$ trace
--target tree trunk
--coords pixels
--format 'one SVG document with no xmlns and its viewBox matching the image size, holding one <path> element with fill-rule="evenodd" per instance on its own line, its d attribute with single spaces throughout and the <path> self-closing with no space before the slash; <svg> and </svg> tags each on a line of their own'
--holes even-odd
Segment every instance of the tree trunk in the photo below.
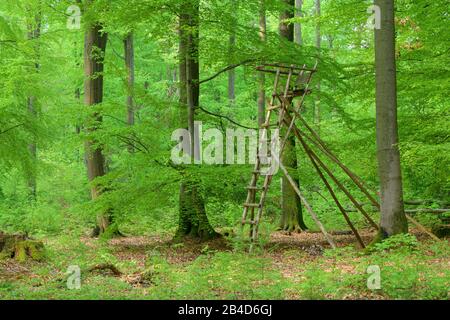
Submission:
<svg viewBox="0 0 450 320">
<path fill-rule="evenodd" d="M 233 68 L 228 71 L 228 98 L 231 105 L 235 104 L 235 81 L 236 77 L 235 68 Z M 232 27 L 231 33 L 229 37 L 229 56 L 231 60 L 233 60 L 236 42 L 236 36 L 237 18 L 235 18 L 234 20 L 233 18 L 231 29 Z M 237 14 L 237 4 L 236 0 L 231 0 L 231 7 L 233 12 Z M 234 62 L 232 61 L 231 62 L 230 64 Z"/>
<path fill-rule="evenodd" d="M 280 229 L 291 232 L 305 230 L 306 226 L 303 220 L 301 201 L 287 178 L 283 175 L 281 185 L 282 198 L 281 201 L 282 215 L 280 223 Z M 279 29 L 280 36 L 290 41 L 294 41 L 294 31 L 293 24 L 289 24 L 283 20 L 294 18 L 294 10 L 295 0 L 283 0 L 286 5 L 291 6 L 281 13 Z M 297 163 L 297 158 L 295 144 L 295 137 L 293 133 L 291 133 L 284 150 L 281 159 L 283 165 L 291 172 L 296 172 L 291 176 L 296 177 Z M 281 137 L 285 134 L 287 130 L 285 129 L 281 131 Z M 299 185 L 299 178 L 294 178 L 295 182 Z"/>
<path fill-rule="evenodd" d="M 301 23 L 295 23 L 294 26 L 294 35 L 295 43 L 299 45 L 302 45 L 303 43 L 302 30 Z M 303 17 L 302 8 L 303 10 L 303 0 L 295 0 L 295 17 L 300 18 L 298 17 Z"/>
<path fill-rule="evenodd" d="M 107 34 L 103 33 L 99 24 L 90 25 L 85 35 L 84 66 L 85 75 L 84 92 L 84 101 L 86 106 L 94 106 L 103 102 L 103 76 L 104 64 L 103 60 L 107 41 Z M 86 156 L 87 160 L 88 178 L 91 183 L 91 196 L 92 200 L 97 199 L 102 192 L 102 188 L 97 184 L 92 182 L 97 178 L 105 175 L 105 159 L 102 148 L 91 136 L 85 142 Z M 99 214 L 97 218 L 97 226 L 94 231 L 94 235 L 98 235 L 105 232 L 112 222 L 112 216 L 109 212 Z M 93 133 L 98 129 L 98 125 L 102 123 L 102 116 L 96 113 L 93 116 L 93 123 L 87 128 L 88 132 Z"/>
<path fill-rule="evenodd" d="M 129 126 L 133 126 L 135 122 L 134 106 L 133 95 L 135 80 L 135 73 L 134 50 L 134 40 L 133 33 L 130 32 L 124 41 L 125 62 L 127 75 L 127 123 Z M 128 151 L 133 154 L 134 148 L 131 142 L 128 146 Z"/>
<path fill-rule="evenodd" d="M 45 257 L 45 253 L 44 244 L 40 241 L 33 240 L 22 234 L 6 234 L 0 231 L 0 261 L 13 258 L 20 262 L 25 262 L 28 260 L 42 261 Z"/>
<path fill-rule="evenodd" d="M 380 181 L 381 215 L 380 231 L 382 237 L 386 237 L 396 234 L 408 232 L 407 220 L 404 212 L 400 158 L 398 146 L 397 107 L 396 70 L 395 51 L 395 34 L 394 11 L 394 4 L 392 0 L 375 0 L 375 5 L 380 7 L 382 16 L 381 29 L 375 29 L 376 91 L 376 120 L 378 169 Z"/>
<path fill-rule="evenodd" d="M 36 141 L 34 138 L 33 141 L 28 145 L 28 149 L 31 156 L 31 161 L 32 165 L 29 173 L 27 182 L 29 191 L 29 200 L 36 200 L 37 194 L 37 184 L 36 180 L 37 170 L 37 146 Z M 39 11 L 35 16 L 32 23 L 28 24 L 28 32 L 27 39 L 33 42 L 38 40 L 40 36 L 41 32 L 41 14 Z M 28 111 L 30 115 L 35 120 L 37 116 L 37 99 L 33 96 L 29 96 L 27 99 L 27 105 Z M 33 57 L 35 72 L 38 73 L 40 68 L 39 59 L 39 43 L 33 43 L 34 47 L 34 59 Z"/>
<path fill-rule="evenodd" d="M 320 90 L 321 86 L 320 81 L 318 81 L 317 88 L 317 92 L 315 106 L 315 115 L 314 115 L 316 126 L 316 131 L 320 134 L 321 117 L 320 94 Z M 318 20 L 316 26 L 315 37 L 316 35 L 316 47 L 320 53 L 321 47 L 321 31 L 320 20 Z M 319 0 L 315 0 L 315 8 L 316 18 L 319 19 L 321 18 L 321 1 Z"/>
<path fill-rule="evenodd" d="M 194 143 L 194 122 L 195 108 L 199 106 L 199 78 L 198 47 L 199 5 L 197 1 L 194 5 L 187 5 L 183 8 L 183 12 L 180 16 L 179 25 L 180 38 L 179 49 L 180 107 L 181 105 L 180 115 L 181 125 L 188 128 L 191 135 L 190 148 L 190 153 L 193 160 L 198 155 Z M 179 222 L 177 231 L 175 235 L 175 240 L 181 240 L 186 237 L 190 237 L 202 240 L 208 240 L 220 235 L 214 231 L 207 218 L 204 200 L 200 192 L 200 183 L 193 174 L 183 172 L 183 179 L 180 187 L 179 202 Z"/>
<path fill-rule="evenodd" d="M 265 87 L 265 72 L 259 72 L 258 75 L 258 120 L 259 128 L 265 121 L 265 105 L 266 101 L 265 100 L 266 96 Z M 266 33 L 267 29 L 266 24 L 266 15 L 265 0 L 261 0 L 259 14 L 259 36 L 261 41 L 264 42 L 266 41 Z"/>
</svg>

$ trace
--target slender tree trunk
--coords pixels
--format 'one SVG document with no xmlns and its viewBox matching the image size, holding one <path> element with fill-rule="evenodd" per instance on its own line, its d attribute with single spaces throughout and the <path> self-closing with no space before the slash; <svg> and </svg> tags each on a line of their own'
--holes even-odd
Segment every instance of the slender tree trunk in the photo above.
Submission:
<svg viewBox="0 0 450 320">
<path fill-rule="evenodd" d="M 199 1 L 194 4 L 190 3 L 185 5 L 183 12 L 180 16 L 179 26 L 180 32 L 179 54 L 180 76 L 180 104 L 181 108 L 180 119 L 183 126 L 187 127 L 191 135 L 190 148 L 190 153 L 193 160 L 197 157 L 200 150 L 195 148 L 194 135 L 194 128 L 195 110 L 199 105 L 199 74 L 198 51 L 199 35 L 198 37 L 199 17 Z M 207 218 L 204 200 L 200 191 L 200 182 L 194 174 L 182 172 L 183 180 L 180 186 L 179 207 L 179 220 L 178 229 L 175 235 L 175 239 L 180 240 L 186 237 L 197 238 L 201 240 L 209 240 L 220 235 L 214 231 Z"/>
<path fill-rule="evenodd" d="M 94 106 L 103 102 L 103 76 L 104 64 L 103 60 L 107 41 L 107 34 L 102 32 L 100 24 L 92 24 L 87 30 L 85 36 L 84 63 L 85 80 L 84 87 L 84 102 L 86 106 Z M 102 148 L 91 136 L 85 142 L 85 146 L 87 161 L 88 177 L 91 184 L 91 198 L 94 200 L 98 198 L 103 191 L 101 186 L 92 182 L 97 178 L 105 175 L 105 159 Z M 94 231 L 94 235 L 98 235 L 104 233 L 112 223 L 112 215 L 108 212 L 99 214 L 97 218 L 97 227 Z M 90 124 L 87 128 L 88 132 L 93 133 L 98 129 L 98 125 L 102 123 L 102 115 L 95 113 L 92 120 L 95 124 Z"/>
<path fill-rule="evenodd" d="M 303 219 L 301 205 L 301 201 L 287 178 L 283 176 L 281 184 L 282 200 L 281 199 L 282 215 L 279 229 L 291 232 L 305 230 L 306 228 Z M 294 26 L 284 21 L 294 17 L 295 0 L 283 0 L 286 5 L 291 6 L 281 13 L 279 29 L 280 36 L 290 41 L 294 41 Z M 292 132 L 287 142 L 281 158 L 283 164 L 291 173 L 294 172 L 293 177 L 297 177 L 297 158 L 295 144 L 295 137 Z M 299 185 L 299 179 L 295 178 L 297 185 Z M 281 132 L 282 137 L 286 130 L 286 129 Z"/>
<path fill-rule="evenodd" d="M 39 44 L 37 41 L 39 40 L 41 32 L 41 14 L 39 11 L 34 17 L 33 22 L 28 25 L 28 40 L 33 41 L 34 51 L 34 56 L 33 60 L 36 74 L 39 73 L 40 66 L 39 61 Z M 37 183 L 36 179 L 37 171 L 37 147 L 36 140 L 34 137 L 33 140 L 28 146 L 28 149 L 32 160 L 32 164 L 27 183 L 29 191 L 29 200 L 36 200 L 37 194 Z M 28 111 L 30 115 L 33 119 L 37 119 L 37 100 L 35 96 L 29 96 L 27 99 L 27 105 Z"/>
<path fill-rule="evenodd" d="M 317 92 L 315 106 L 315 116 L 314 114 L 317 131 L 320 134 L 321 116 L 320 95 L 320 93 L 321 85 L 320 80 L 317 85 Z M 316 38 L 316 47 L 320 53 L 321 47 L 321 26 L 320 21 L 321 20 L 317 21 L 315 34 Z M 316 16 L 319 20 L 321 17 L 321 0 L 315 0 L 315 10 Z"/>
<path fill-rule="evenodd" d="M 380 232 L 382 237 L 387 237 L 395 234 L 408 232 L 407 220 L 404 212 L 401 169 L 400 162 L 400 155 L 398 146 L 397 107 L 396 69 L 395 52 L 395 41 L 394 2 L 391 0 L 375 0 L 375 5 L 380 6 L 382 19 L 381 24 L 381 29 L 375 31 L 375 53 L 376 75 L 376 101 L 377 135 L 377 147 L 378 167 L 380 180 L 381 214 Z"/>
<path fill-rule="evenodd" d="M 132 127 L 135 123 L 135 115 L 133 94 L 134 90 L 135 80 L 134 41 L 133 33 L 130 32 L 125 39 L 124 42 L 125 62 L 127 75 L 127 97 L 126 101 L 127 105 L 127 124 Z M 131 143 L 128 146 L 128 151 L 133 154 L 134 151 L 134 147 Z"/>
<path fill-rule="evenodd" d="M 303 45 L 302 28 L 301 23 L 295 23 L 294 26 L 294 35 L 295 43 L 297 43 L 299 45 Z M 303 17 L 302 8 L 303 10 L 303 1 L 305 0 L 295 0 L 295 17 L 299 17 L 297 18 Z"/>
<path fill-rule="evenodd" d="M 235 68 L 233 68 L 228 71 L 228 98 L 231 105 L 235 104 L 235 81 L 236 77 Z M 234 55 L 236 43 L 236 34 L 237 22 L 237 18 L 234 18 L 232 24 L 232 28 L 231 33 L 229 37 L 229 56 L 231 60 Z M 232 11 L 237 14 L 237 1 L 235 0 L 230 0 L 231 2 Z"/>
<path fill-rule="evenodd" d="M 258 123 L 260 127 L 265 121 L 265 108 L 266 100 L 265 102 L 266 97 L 265 86 L 265 76 L 264 72 L 258 72 L 258 102 L 257 100 L 258 107 Z M 261 0 L 260 4 L 259 13 L 259 37 L 263 44 L 266 40 L 266 33 L 267 29 L 266 24 L 266 15 L 265 0 Z"/>
</svg>

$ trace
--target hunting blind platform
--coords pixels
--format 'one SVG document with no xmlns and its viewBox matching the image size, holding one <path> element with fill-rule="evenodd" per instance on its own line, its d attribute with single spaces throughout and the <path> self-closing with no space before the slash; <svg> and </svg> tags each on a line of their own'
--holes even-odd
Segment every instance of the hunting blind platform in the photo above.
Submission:
<svg viewBox="0 0 450 320">
<path fill-rule="evenodd" d="M 329 179 L 342 191 L 369 223 L 373 227 L 378 230 L 378 226 L 363 207 L 340 181 L 327 165 L 323 162 L 315 150 L 319 151 L 330 160 L 339 166 L 368 199 L 372 205 L 379 209 L 380 205 L 376 199 L 370 193 L 360 177 L 359 177 L 343 164 L 321 139 L 316 131 L 311 128 L 303 117 L 302 112 L 305 99 L 311 92 L 310 88 L 312 79 L 317 70 L 317 62 L 313 68 L 307 68 L 306 65 L 300 66 L 274 63 L 257 66 L 257 71 L 275 75 L 273 91 L 270 101 L 266 109 L 265 122 L 260 126 L 261 131 L 255 164 L 247 191 L 247 196 L 243 211 L 242 222 L 242 229 L 248 224 L 250 229 L 251 247 L 258 238 L 258 229 L 262 216 L 266 198 L 274 173 L 270 170 L 263 170 L 265 164 L 276 162 L 279 168 L 300 199 L 306 209 L 332 248 L 337 247 L 332 237 L 326 230 L 299 187 L 286 168 L 280 160 L 289 138 L 292 134 L 296 137 L 326 188 L 346 221 L 361 247 L 365 248 L 364 242 L 330 184 Z M 268 143 L 268 128 L 274 128 L 282 134 L 278 146 L 272 140 L 268 152 L 261 152 Z M 412 218 L 407 215 L 408 220 L 415 224 L 418 228 L 430 235 L 429 231 Z M 273 112 L 277 112 L 277 121 L 272 123 Z M 299 98 L 299 102 L 294 106 L 294 98 Z M 261 178 L 262 185 L 258 183 Z"/>
</svg>

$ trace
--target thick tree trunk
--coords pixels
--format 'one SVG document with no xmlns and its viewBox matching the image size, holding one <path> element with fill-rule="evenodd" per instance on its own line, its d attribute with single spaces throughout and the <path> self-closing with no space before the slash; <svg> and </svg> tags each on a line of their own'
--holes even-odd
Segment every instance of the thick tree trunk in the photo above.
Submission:
<svg viewBox="0 0 450 320">
<path fill-rule="evenodd" d="M 258 72 L 258 98 L 257 102 L 258 106 L 258 120 L 259 128 L 265 121 L 265 105 L 266 101 L 265 100 L 266 96 L 265 87 L 265 72 Z M 266 24 L 266 15 L 265 0 L 261 0 L 259 14 L 259 36 L 261 41 L 264 42 L 266 41 L 266 33 L 267 29 Z"/>
<path fill-rule="evenodd" d="M 129 33 L 124 41 L 125 63 L 127 75 L 127 97 L 126 101 L 127 105 L 127 124 L 132 127 L 135 123 L 135 119 L 133 95 L 135 80 L 135 73 L 134 50 L 134 40 L 133 33 Z M 134 148 L 132 144 L 128 144 L 128 151 L 133 154 Z"/>
<path fill-rule="evenodd" d="M 280 229 L 291 232 L 305 230 L 306 228 L 303 219 L 301 201 L 287 178 L 283 176 L 282 178 L 281 187 L 282 197 L 281 201 L 282 215 L 280 223 Z M 285 9 L 280 16 L 280 21 L 279 30 L 280 36 L 290 41 L 294 41 L 294 29 L 293 24 L 289 24 L 283 20 L 294 18 L 294 14 L 295 0 L 283 0 L 290 8 Z M 293 133 L 291 133 L 281 158 L 282 163 L 291 173 L 296 171 L 297 167 L 297 158 L 295 144 L 295 137 Z M 296 177 L 295 181 L 299 186 L 299 179 Z M 286 130 L 282 130 L 281 135 L 285 134 Z M 293 177 L 298 176 L 294 172 Z"/>
<path fill-rule="evenodd" d="M 394 2 L 391 0 L 375 0 L 375 5 L 380 6 L 382 19 L 381 24 L 381 29 L 375 29 L 376 91 L 377 147 L 378 167 L 380 182 L 381 214 L 380 232 L 382 237 L 387 237 L 396 234 L 408 232 L 407 220 L 404 212 L 400 156 L 398 145 L 397 108 L 396 70 L 395 51 L 395 41 Z"/>
<path fill-rule="evenodd" d="M 107 35 L 101 31 L 101 26 L 98 24 L 93 24 L 87 31 L 85 37 L 84 62 L 85 79 L 84 88 L 84 101 L 86 106 L 93 106 L 103 102 L 103 75 L 104 65 L 103 61 L 107 40 Z M 88 177 L 90 182 L 97 178 L 105 175 L 105 159 L 102 148 L 93 138 L 88 138 L 85 142 L 85 146 L 87 162 Z M 112 217 L 110 213 L 100 213 L 97 218 L 97 226 L 94 235 L 103 234 L 112 222 Z M 95 132 L 102 121 L 102 116 L 98 114 L 93 114 L 93 123 L 86 129 L 91 133 Z M 97 184 L 91 184 L 91 197 L 94 201 L 102 192 L 102 188 Z"/>
<path fill-rule="evenodd" d="M 195 109 L 199 104 L 199 75 L 198 52 L 198 30 L 199 18 L 198 3 L 192 6 L 187 5 L 183 8 L 183 12 L 180 16 L 179 27 L 180 36 L 179 51 L 179 63 L 180 69 L 179 73 L 180 83 L 180 120 L 182 126 L 187 128 L 191 134 L 190 153 L 194 161 L 196 153 L 201 150 L 196 150 L 194 146 L 194 121 Z M 179 204 L 179 222 L 177 231 L 175 235 L 175 240 L 181 240 L 186 237 L 191 237 L 204 241 L 220 235 L 214 231 L 207 218 L 204 200 L 200 192 L 199 182 L 192 174 L 183 174 L 183 180 L 180 187 Z"/>
<path fill-rule="evenodd" d="M 24 262 L 30 259 L 32 260 L 41 261 L 45 258 L 45 251 L 43 243 L 40 241 L 33 240 L 22 234 L 6 234 L 0 231 L 0 261 L 13 258 L 20 262 Z"/>
<path fill-rule="evenodd" d="M 192 177 L 185 177 L 180 187 L 179 208 L 179 222 L 177 231 L 175 235 L 175 239 L 181 240 L 186 237 L 195 238 L 203 241 L 212 239 L 218 237 L 218 233 L 214 231 L 208 220 L 205 207 L 204 200 L 199 190 L 199 182 Z"/>
</svg>

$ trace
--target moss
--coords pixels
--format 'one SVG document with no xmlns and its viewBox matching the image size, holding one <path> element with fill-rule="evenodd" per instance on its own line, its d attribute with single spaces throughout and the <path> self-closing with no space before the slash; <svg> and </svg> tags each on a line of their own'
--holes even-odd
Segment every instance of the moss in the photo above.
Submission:
<svg viewBox="0 0 450 320">
<path fill-rule="evenodd" d="M 199 184 L 197 180 L 188 177 L 182 184 L 180 189 L 179 208 L 179 220 L 178 229 L 173 240 L 176 242 L 181 242 L 185 237 L 198 239 L 204 241 L 220 237 L 222 236 L 214 230 L 210 224 L 207 217 L 204 200 L 199 190 Z"/>
<path fill-rule="evenodd" d="M 104 231 L 100 233 L 99 237 L 103 240 L 108 240 L 118 236 L 120 236 L 122 235 L 119 230 L 118 224 L 116 223 L 112 223 L 114 224 L 110 224 Z"/>
<path fill-rule="evenodd" d="M 14 256 L 15 259 L 20 262 L 25 262 L 29 258 L 36 261 L 42 261 L 45 257 L 45 252 L 43 243 L 39 241 L 29 240 L 24 240 L 22 241 L 16 241 L 14 247 L 13 253 L 10 257 Z M 3 252 L 7 255 L 8 255 L 8 252 Z"/>
<path fill-rule="evenodd" d="M 32 241 L 28 240 L 28 253 L 31 258 L 36 261 L 40 261 L 44 260 L 45 256 L 45 249 L 43 243 L 39 241 Z"/>
<path fill-rule="evenodd" d="M 363 252 L 365 253 L 363 254 L 368 254 L 372 253 L 373 249 L 375 245 L 376 244 L 381 242 L 388 237 L 387 233 L 383 230 L 380 228 L 379 230 L 372 241 L 367 245 Z"/>
<path fill-rule="evenodd" d="M 16 243 L 15 249 L 15 253 L 14 257 L 17 261 L 21 262 L 25 262 L 27 259 L 27 241 L 20 241 Z"/>
</svg>

